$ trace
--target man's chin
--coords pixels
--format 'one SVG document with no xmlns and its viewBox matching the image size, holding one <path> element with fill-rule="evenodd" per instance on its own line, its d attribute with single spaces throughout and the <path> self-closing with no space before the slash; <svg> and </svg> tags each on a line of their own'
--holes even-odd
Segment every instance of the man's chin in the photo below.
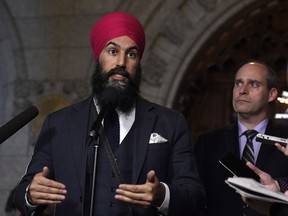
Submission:
<svg viewBox="0 0 288 216">
<path fill-rule="evenodd" d="M 125 85 L 127 85 L 125 81 L 127 80 L 119 80 L 111 79 L 110 81 L 110 78 L 106 86 L 107 87 L 113 87 L 119 90 L 124 88 Z"/>
</svg>

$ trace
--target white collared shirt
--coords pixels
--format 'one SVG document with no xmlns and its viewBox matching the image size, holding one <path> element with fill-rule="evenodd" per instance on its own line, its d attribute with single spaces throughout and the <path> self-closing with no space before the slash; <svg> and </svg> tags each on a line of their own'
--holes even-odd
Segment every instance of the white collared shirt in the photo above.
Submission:
<svg viewBox="0 0 288 216">
<path fill-rule="evenodd" d="M 135 110 L 136 112 L 135 106 L 134 106 L 129 114 L 125 114 L 119 111 L 119 109 L 116 109 L 116 111 L 118 115 L 119 120 L 120 130 L 119 144 L 121 144 L 124 139 L 130 130 L 135 120 Z M 100 108 L 97 104 L 95 97 L 93 99 L 95 107 L 96 107 L 98 113 L 100 112 Z M 104 120 L 102 120 L 102 125 L 104 125 Z"/>
</svg>

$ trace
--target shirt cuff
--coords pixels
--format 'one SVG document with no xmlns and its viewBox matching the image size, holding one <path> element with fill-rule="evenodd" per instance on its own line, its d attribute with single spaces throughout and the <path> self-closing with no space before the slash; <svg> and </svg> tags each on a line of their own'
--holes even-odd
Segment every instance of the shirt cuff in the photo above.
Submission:
<svg viewBox="0 0 288 216">
<path fill-rule="evenodd" d="M 26 205 L 29 209 L 30 210 L 35 210 L 37 206 L 37 205 L 32 204 L 30 200 L 29 199 L 28 195 L 30 186 L 30 183 L 26 188 L 25 195 L 25 199 Z"/>
<path fill-rule="evenodd" d="M 160 182 L 164 185 L 165 189 L 165 197 L 163 202 L 160 207 L 157 207 L 158 211 L 159 212 L 164 215 L 167 215 L 169 207 L 170 199 L 170 191 L 168 186 L 164 182 Z"/>
</svg>

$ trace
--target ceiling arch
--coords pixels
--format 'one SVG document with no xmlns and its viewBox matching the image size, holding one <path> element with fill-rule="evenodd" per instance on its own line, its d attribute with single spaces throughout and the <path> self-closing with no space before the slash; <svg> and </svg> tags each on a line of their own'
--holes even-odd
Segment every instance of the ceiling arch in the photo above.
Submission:
<svg viewBox="0 0 288 216">
<path fill-rule="evenodd" d="M 194 58 L 201 48 L 212 35 L 218 30 L 221 25 L 229 20 L 242 9 L 256 1 L 257 0 L 239 1 L 241 0 L 222 1 L 200 0 L 173 0 L 169 1 L 152 1 L 156 3 L 144 8 L 142 4 L 141 11 L 137 15 L 144 25 L 146 31 L 147 41 L 146 50 L 142 62 L 144 71 L 141 91 L 143 96 L 157 103 L 164 105 L 171 108 L 177 95 L 178 88 L 181 87 L 181 81 L 186 74 L 187 69 Z M 135 4 L 130 5 L 131 12 L 137 10 Z M 159 10 L 155 11 L 158 7 Z"/>
</svg>

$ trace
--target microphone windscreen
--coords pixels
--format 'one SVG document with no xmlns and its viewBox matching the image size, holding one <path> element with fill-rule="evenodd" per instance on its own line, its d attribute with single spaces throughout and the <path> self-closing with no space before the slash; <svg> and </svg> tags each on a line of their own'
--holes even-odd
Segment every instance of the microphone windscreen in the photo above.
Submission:
<svg viewBox="0 0 288 216">
<path fill-rule="evenodd" d="M 0 144 L 3 142 L 15 133 L 25 125 L 33 119 L 39 114 L 39 110 L 34 106 L 31 106 L 31 107 L 25 110 L 16 116 L 1 127 L 0 128 Z"/>
<path fill-rule="evenodd" d="M 101 98 L 103 105 L 106 105 L 114 107 L 118 104 L 119 99 L 119 95 L 117 90 L 115 89 L 117 88 L 112 87 L 108 87 L 103 90 Z"/>
</svg>

